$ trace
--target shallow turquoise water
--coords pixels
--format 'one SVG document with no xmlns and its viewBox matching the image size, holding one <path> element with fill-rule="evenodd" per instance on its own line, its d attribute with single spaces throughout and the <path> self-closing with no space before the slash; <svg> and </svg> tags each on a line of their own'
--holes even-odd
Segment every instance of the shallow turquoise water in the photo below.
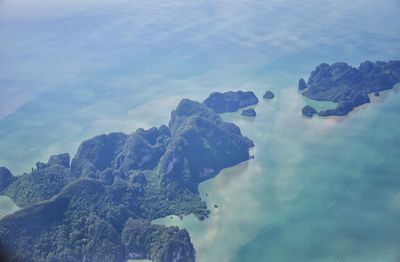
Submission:
<svg viewBox="0 0 400 262">
<path fill-rule="evenodd" d="M 189 229 L 197 249 L 200 261 L 397 261 L 399 257 L 398 245 L 400 206 L 400 185 L 398 156 L 399 134 L 394 131 L 399 125 L 399 93 L 392 92 L 380 103 L 373 103 L 342 119 L 305 119 L 300 116 L 299 110 L 302 104 L 295 89 L 284 89 L 277 95 L 278 99 L 272 103 L 263 101 L 255 107 L 258 114 L 254 120 L 243 119 L 238 113 L 226 116 L 227 120 L 232 120 L 242 128 L 243 132 L 254 139 L 256 146 L 253 152 L 255 159 L 224 171 L 214 179 L 201 184 L 201 190 L 213 212 L 208 220 L 199 223 L 194 217 L 179 219 L 164 218 L 160 223 L 185 227 Z"/>
<path fill-rule="evenodd" d="M 0 164 L 9 167 L 16 175 L 28 170 L 37 161 L 47 159 L 50 154 L 68 152 L 73 154 L 81 141 L 97 134 L 114 131 L 132 132 L 136 128 L 163 124 L 168 121 L 170 112 L 183 97 L 201 100 L 211 91 L 246 89 L 255 91 L 260 98 L 266 90 L 274 90 L 276 97 L 273 101 L 261 101 L 255 108 L 258 114 L 255 119 L 242 118 L 239 113 L 227 114 L 222 117 L 239 125 L 243 133 L 255 141 L 254 159 L 224 171 L 215 178 L 202 184 L 200 190 L 212 211 L 210 218 L 201 222 L 190 216 L 182 220 L 166 218 L 161 223 L 177 224 L 188 229 L 196 246 L 198 261 L 399 261 L 400 165 L 398 161 L 400 141 L 399 126 L 400 94 L 394 91 L 344 118 L 304 119 L 299 111 L 307 103 L 295 90 L 298 79 L 306 76 L 320 62 L 346 61 L 355 65 L 366 59 L 399 59 L 400 27 L 396 24 L 400 11 L 400 6 L 396 0 L 372 1 L 327 1 L 322 5 L 317 1 L 212 1 L 169 2 L 151 1 L 142 4 L 136 1 L 96 2 L 81 3 L 77 1 L 57 4 L 42 0 L 33 5 L 25 0 L 0 2 L 0 72 Z M 15 207 L 2 198 L 0 214 L 13 211 Z"/>
</svg>

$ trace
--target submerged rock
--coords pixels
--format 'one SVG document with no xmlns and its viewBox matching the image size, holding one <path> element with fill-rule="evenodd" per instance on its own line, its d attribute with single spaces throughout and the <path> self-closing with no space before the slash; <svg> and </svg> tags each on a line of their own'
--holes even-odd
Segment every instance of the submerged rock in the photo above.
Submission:
<svg viewBox="0 0 400 262">
<path fill-rule="evenodd" d="M 243 109 L 241 113 L 241 115 L 249 117 L 255 117 L 256 115 L 256 111 L 252 108 L 248 108 L 250 109 Z"/>
<path fill-rule="evenodd" d="M 212 93 L 202 102 L 207 106 L 213 109 L 216 113 L 234 112 L 241 108 L 257 104 L 258 103 L 258 99 L 253 92 L 249 91 L 230 91 L 222 93 L 216 92 Z"/>
<path fill-rule="evenodd" d="M 273 99 L 274 97 L 274 93 L 271 91 L 266 91 L 263 96 L 264 99 Z"/>
<path fill-rule="evenodd" d="M 314 108 L 308 105 L 307 105 L 305 106 L 304 106 L 302 110 L 302 114 L 307 117 L 313 117 L 314 114 L 317 114 L 317 110 Z"/>
</svg>

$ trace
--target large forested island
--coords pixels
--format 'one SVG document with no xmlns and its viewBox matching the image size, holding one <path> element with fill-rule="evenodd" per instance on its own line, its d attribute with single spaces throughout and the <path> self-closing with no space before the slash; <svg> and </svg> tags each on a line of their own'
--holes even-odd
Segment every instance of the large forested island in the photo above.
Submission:
<svg viewBox="0 0 400 262">
<path fill-rule="evenodd" d="M 324 101 L 329 101 L 337 103 L 337 107 L 332 109 L 322 110 L 317 114 L 321 116 L 333 116 L 331 115 L 341 116 L 346 115 L 356 107 L 370 102 L 369 93 L 379 97 L 379 92 L 393 88 L 395 84 L 400 82 L 400 61 L 391 61 L 387 62 L 379 61 L 376 62 L 364 61 L 357 69 L 343 62 L 335 63 L 331 65 L 324 63 L 317 66 L 310 76 L 307 83 L 302 79 L 299 80 L 298 88 L 303 95 L 313 100 Z M 310 117 L 317 113 L 312 107 L 306 106 L 302 111 L 304 115 Z"/>
<path fill-rule="evenodd" d="M 224 122 L 218 114 L 204 103 L 183 99 L 172 113 L 168 126 L 163 125 L 158 128 L 140 129 L 129 135 L 122 133 L 113 133 L 100 135 L 83 142 L 71 162 L 69 154 L 52 155 L 47 163 L 39 162 L 31 172 L 16 177 L 5 167 L 0 167 L 0 194 L 7 195 L 23 209 L 0 219 L 0 250 L 14 261 L 113 261 L 118 262 L 130 259 L 150 259 L 154 261 L 164 261 L 189 262 L 195 260 L 195 251 L 188 232 L 183 229 L 152 224 L 151 220 L 169 215 L 181 215 L 194 214 L 200 219 L 206 218 L 209 213 L 206 204 L 200 197 L 198 191 L 199 183 L 216 175 L 221 169 L 235 165 L 250 158 L 249 150 L 253 145 L 253 141 L 242 135 L 238 126 L 228 122 Z M 240 100 L 240 95 L 233 93 L 226 94 L 230 99 L 233 95 Z"/>
</svg>

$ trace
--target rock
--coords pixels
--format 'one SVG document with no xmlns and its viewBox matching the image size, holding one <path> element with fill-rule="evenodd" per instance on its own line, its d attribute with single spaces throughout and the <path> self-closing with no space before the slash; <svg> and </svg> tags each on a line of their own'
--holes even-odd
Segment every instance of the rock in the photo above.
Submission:
<svg viewBox="0 0 400 262">
<path fill-rule="evenodd" d="M 374 63 L 373 63 L 370 61 L 364 61 L 366 62 L 362 62 L 359 67 L 359 71 L 364 75 L 370 74 L 370 72 L 372 72 L 374 68 Z"/>
<path fill-rule="evenodd" d="M 374 92 L 374 96 L 379 97 L 380 95 L 380 93 L 378 92 Z"/>
<path fill-rule="evenodd" d="M 302 94 L 311 99 L 321 101 L 329 101 L 339 103 L 337 109 L 324 110 L 321 115 L 339 115 L 346 114 L 356 107 L 370 102 L 368 94 L 372 93 L 376 94 L 383 90 L 391 89 L 396 83 L 400 82 L 400 61 L 394 61 L 384 62 L 378 61 L 374 63 L 367 61 L 360 64 L 359 68 L 354 68 L 347 64 L 342 62 L 330 65 L 325 63 L 321 64 L 312 72 L 307 84 L 308 88 Z M 300 81 L 299 88 L 300 90 Z"/>
<path fill-rule="evenodd" d="M 50 157 L 47 164 L 50 165 L 54 164 L 58 164 L 63 166 L 67 168 L 71 167 L 70 166 L 70 157 L 68 153 L 63 153 L 65 154 L 54 155 L 50 156 Z"/>
<path fill-rule="evenodd" d="M 43 169 L 44 169 L 49 166 L 47 165 L 49 164 L 44 163 L 39 161 L 39 162 L 36 163 L 36 167 L 38 170 Z"/>
<path fill-rule="evenodd" d="M 243 92 L 245 91 L 238 91 L 234 92 L 230 91 L 222 93 L 218 92 L 215 92 L 209 95 L 209 97 L 204 100 L 203 103 L 218 113 L 234 112 L 241 108 L 257 104 L 258 103 L 258 99 L 253 92 L 249 91 Z"/>
<path fill-rule="evenodd" d="M 355 107 L 362 105 L 366 103 L 370 103 L 370 99 L 368 95 L 366 93 L 360 92 L 358 94 L 354 95 L 351 101 L 354 108 Z"/>
<path fill-rule="evenodd" d="M 6 188 L 13 182 L 14 182 L 15 178 L 11 173 L 6 167 L 0 167 L 0 193 Z"/>
<path fill-rule="evenodd" d="M 256 111 L 252 108 L 248 108 L 250 109 L 243 109 L 241 113 L 241 115 L 249 117 L 255 117 L 256 115 Z"/>
<path fill-rule="evenodd" d="M 317 114 L 317 110 L 314 108 L 308 105 L 307 105 L 305 106 L 304 106 L 302 110 L 302 114 L 307 117 L 313 117 L 314 114 Z"/>
<path fill-rule="evenodd" d="M 266 91 L 263 96 L 264 99 L 273 99 L 274 97 L 274 93 L 270 91 Z"/>
<path fill-rule="evenodd" d="M 303 90 L 307 89 L 307 85 L 304 79 L 302 78 L 301 78 L 298 83 L 298 90 L 302 91 Z"/>
</svg>

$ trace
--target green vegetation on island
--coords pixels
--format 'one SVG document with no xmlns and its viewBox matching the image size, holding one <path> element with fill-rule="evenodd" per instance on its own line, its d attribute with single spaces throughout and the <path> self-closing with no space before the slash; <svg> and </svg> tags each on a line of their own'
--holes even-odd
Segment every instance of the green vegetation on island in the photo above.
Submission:
<svg viewBox="0 0 400 262">
<path fill-rule="evenodd" d="M 9 196 L 23 209 L 0 219 L 0 251 L 5 252 L 16 261 L 125 261 L 129 259 L 150 259 L 154 261 L 163 261 L 189 262 L 195 260 L 195 251 L 187 231 L 176 227 L 168 227 L 152 224 L 151 220 L 171 215 L 183 215 L 194 214 L 200 219 L 206 218 L 209 214 L 206 204 L 200 197 L 198 190 L 199 183 L 216 175 L 221 169 L 232 166 L 249 159 L 249 148 L 253 146 L 253 142 L 241 134 L 239 127 L 225 121 L 205 104 L 183 99 L 172 113 L 168 127 L 164 125 L 158 128 L 140 129 L 129 135 L 121 133 L 111 133 L 107 135 L 100 135 L 83 142 L 71 162 L 68 154 L 52 156 L 47 163 L 38 163 L 37 168 L 30 173 L 15 177 L 5 168 L 0 169 L 0 193 Z"/>
</svg>

